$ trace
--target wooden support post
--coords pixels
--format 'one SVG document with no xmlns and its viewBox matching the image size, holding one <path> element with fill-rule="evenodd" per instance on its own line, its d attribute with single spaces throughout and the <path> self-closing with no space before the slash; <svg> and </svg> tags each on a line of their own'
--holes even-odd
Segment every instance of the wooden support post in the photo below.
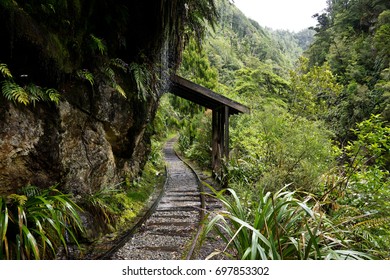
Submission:
<svg viewBox="0 0 390 280">
<path fill-rule="evenodd" d="M 219 147 L 219 156 L 220 160 L 222 159 L 224 152 L 225 145 L 224 136 L 224 110 L 221 110 L 224 108 L 218 108 L 218 129 Z"/>
<path fill-rule="evenodd" d="M 218 167 L 219 163 L 219 159 L 218 142 L 218 112 L 215 110 L 213 110 L 212 113 L 212 141 L 211 145 L 212 149 L 212 167 L 213 171 L 216 171 Z"/>
<path fill-rule="evenodd" d="M 221 164 L 222 158 L 225 158 L 225 160 L 228 160 L 230 151 L 229 146 L 229 106 L 225 106 L 214 109 L 212 113 L 212 167 L 213 171 L 216 175 L 222 179 L 223 175 L 222 173 Z M 223 186 L 227 186 L 227 182 L 225 182 Z"/>
<path fill-rule="evenodd" d="M 225 124 L 224 135 L 224 140 L 225 148 L 224 146 L 225 159 L 228 160 L 229 158 L 230 149 L 229 148 L 229 107 L 227 106 L 225 106 L 224 115 L 225 115 L 225 119 L 224 124 Z"/>
</svg>

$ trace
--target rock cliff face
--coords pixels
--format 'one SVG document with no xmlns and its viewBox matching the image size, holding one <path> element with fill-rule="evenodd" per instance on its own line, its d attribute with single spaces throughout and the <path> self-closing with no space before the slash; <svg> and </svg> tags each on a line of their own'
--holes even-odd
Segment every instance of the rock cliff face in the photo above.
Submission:
<svg viewBox="0 0 390 280">
<path fill-rule="evenodd" d="M 181 40 L 179 36 L 169 37 L 163 30 L 170 30 L 164 26 L 160 17 L 161 5 L 158 1 L 137 2 L 115 1 L 109 5 L 104 1 L 65 1 L 36 4 L 24 1 L 1 1 L 0 6 L 0 32 L 2 39 L 0 46 L 0 63 L 5 63 L 12 72 L 14 81 L 21 86 L 33 84 L 56 89 L 61 93 L 60 103 L 39 102 L 27 106 L 6 100 L 0 92 L 0 195 L 9 194 L 29 184 L 44 188 L 56 184 L 63 190 L 78 195 L 91 194 L 103 187 L 113 186 L 138 173 L 145 162 L 150 148 L 149 134 L 147 128 L 153 119 L 158 105 L 158 96 L 165 91 L 162 81 L 167 79 L 166 75 L 178 59 L 174 47 Z M 77 74 L 81 69 L 93 74 L 93 82 L 80 78 Z M 144 67 L 135 74 L 131 75 L 130 63 Z M 109 65 L 115 59 L 120 61 L 122 69 Z M 137 87 L 137 82 L 146 89 L 142 97 Z M 118 84 L 128 97 L 123 97 L 117 89 Z M 0 90 L 3 77 L 0 72 Z"/>
<path fill-rule="evenodd" d="M 124 98 L 114 89 L 104 84 L 99 84 L 93 92 L 89 87 L 80 84 L 65 84 L 62 89 L 64 97 L 57 106 L 50 104 L 39 104 L 27 107 L 0 100 L 0 193 L 10 193 L 21 187 L 29 184 L 44 187 L 59 183 L 64 190 L 76 194 L 90 194 L 104 186 L 112 186 L 137 173 L 143 165 L 149 149 L 149 135 L 146 128 L 154 116 L 157 106 L 157 100 L 152 98 L 142 101 L 136 99 L 130 100 Z"/>
<path fill-rule="evenodd" d="M 65 191 L 80 195 L 93 193 L 102 187 L 114 185 L 138 173 L 144 164 L 150 148 L 150 125 L 157 109 L 159 96 L 165 91 L 169 74 L 177 68 L 186 38 L 192 35 L 199 38 L 204 34 L 206 22 L 212 22 L 216 15 L 213 0 L 200 1 L 164 0 L 127 1 L 120 0 L 108 1 L 101 0 L 91 1 L 70 0 L 57 1 L 39 1 L 5 0 L 0 2 L 0 66 L 8 65 L 13 77 L 0 72 L 0 87 L 5 86 L 4 81 L 11 82 L 23 89 L 33 84 L 35 88 L 53 88 L 62 94 L 59 104 L 47 102 L 31 102 L 28 106 L 7 100 L 5 90 L 0 88 L 0 195 L 7 194 L 29 184 L 44 188 L 56 184 Z M 84 77 L 78 73 L 89 73 L 94 76 Z"/>
</svg>

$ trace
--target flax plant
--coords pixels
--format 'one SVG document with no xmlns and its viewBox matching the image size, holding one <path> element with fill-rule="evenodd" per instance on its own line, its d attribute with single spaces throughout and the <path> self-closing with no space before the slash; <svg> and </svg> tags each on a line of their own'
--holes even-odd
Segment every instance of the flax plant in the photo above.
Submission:
<svg viewBox="0 0 390 280">
<path fill-rule="evenodd" d="M 5 197 L 0 197 L 0 259 L 45 259 L 54 258 L 61 245 L 67 253 L 67 246 L 68 242 L 73 242 L 77 244 L 77 232 L 83 232 L 83 226 L 79 214 L 80 208 L 71 200 L 69 196 L 62 193 L 54 187 L 41 191 L 34 187 L 30 187 L 23 190 L 22 194 L 12 194 Z"/>
<path fill-rule="evenodd" d="M 295 192 L 288 191 L 284 188 L 273 194 L 271 192 L 261 193 L 254 211 L 245 208 L 234 190 L 230 189 L 224 189 L 218 192 L 210 186 L 208 186 L 213 192 L 212 196 L 221 201 L 225 209 L 215 213 L 214 217 L 210 220 L 205 228 L 205 235 L 214 230 L 226 244 L 225 250 L 212 252 L 208 258 L 212 258 L 216 255 L 223 254 L 234 259 L 257 260 L 272 260 L 295 259 L 303 260 L 312 259 L 366 259 L 371 258 L 366 254 L 348 249 L 348 241 L 344 239 L 343 231 L 335 227 L 330 220 L 326 218 L 325 214 L 315 209 L 317 205 L 310 207 L 308 203 L 309 199 L 302 201 L 295 198 Z"/>
</svg>

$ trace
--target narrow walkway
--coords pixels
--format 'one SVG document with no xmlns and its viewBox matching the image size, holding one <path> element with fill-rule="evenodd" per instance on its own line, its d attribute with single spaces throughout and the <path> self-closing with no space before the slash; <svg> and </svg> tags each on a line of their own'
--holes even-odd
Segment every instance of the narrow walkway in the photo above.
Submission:
<svg viewBox="0 0 390 280">
<path fill-rule="evenodd" d="M 125 245 L 112 255 L 111 259 L 142 260 L 176 260 L 185 258 L 185 255 L 190 243 L 198 228 L 200 221 L 200 209 L 201 205 L 200 196 L 200 192 L 195 175 L 192 172 L 175 154 L 173 148 L 174 140 L 170 140 L 166 145 L 164 151 L 168 171 L 167 175 L 168 177 L 165 192 L 154 213 L 141 227 Z"/>
</svg>

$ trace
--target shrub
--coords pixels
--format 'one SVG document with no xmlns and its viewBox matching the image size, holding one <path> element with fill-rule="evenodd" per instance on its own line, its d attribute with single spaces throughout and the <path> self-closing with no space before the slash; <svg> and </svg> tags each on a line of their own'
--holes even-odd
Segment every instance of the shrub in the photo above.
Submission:
<svg viewBox="0 0 390 280">
<path fill-rule="evenodd" d="M 244 207 L 235 191 L 231 189 L 225 189 L 219 192 L 210 187 L 214 197 L 223 203 L 225 210 L 217 212 L 215 216 L 210 220 L 205 229 L 206 234 L 214 229 L 225 242 L 227 247 L 222 251 L 217 251 L 210 255 L 210 258 L 218 254 L 222 253 L 234 259 L 267 260 L 300 259 L 298 260 L 315 259 L 366 259 L 371 258 L 366 254 L 349 249 L 349 244 L 342 229 L 335 226 L 325 215 L 316 204 L 309 206 L 310 197 L 302 201 L 296 198 L 296 193 L 283 189 L 273 194 L 269 192 L 260 194 L 259 200 L 255 202 L 255 209 L 252 213 L 249 208 Z M 229 193 L 231 197 L 226 197 L 224 193 Z"/>
<path fill-rule="evenodd" d="M 67 243 L 71 241 L 77 243 L 77 233 L 83 231 L 81 220 L 78 211 L 82 210 L 71 200 L 69 196 L 62 193 L 54 187 L 42 191 L 35 187 L 29 187 L 22 189 L 22 194 L 12 194 L 5 197 L 0 197 L 0 259 L 41 259 L 54 258 L 61 244 L 67 252 Z"/>
<path fill-rule="evenodd" d="M 246 177 L 247 181 L 251 183 L 257 183 L 268 190 L 275 191 L 281 186 L 293 183 L 291 187 L 295 189 L 301 189 L 314 192 L 319 183 L 319 177 L 333 165 L 333 156 L 330 134 L 320 122 L 310 121 L 304 118 L 291 116 L 283 107 L 273 104 L 269 104 L 260 109 L 254 110 L 251 115 L 238 116 L 237 122 L 233 122 L 232 137 L 232 148 L 231 159 L 228 163 L 227 169 L 230 182 L 234 183 L 242 181 L 242 176 Z"/>
</svg>

